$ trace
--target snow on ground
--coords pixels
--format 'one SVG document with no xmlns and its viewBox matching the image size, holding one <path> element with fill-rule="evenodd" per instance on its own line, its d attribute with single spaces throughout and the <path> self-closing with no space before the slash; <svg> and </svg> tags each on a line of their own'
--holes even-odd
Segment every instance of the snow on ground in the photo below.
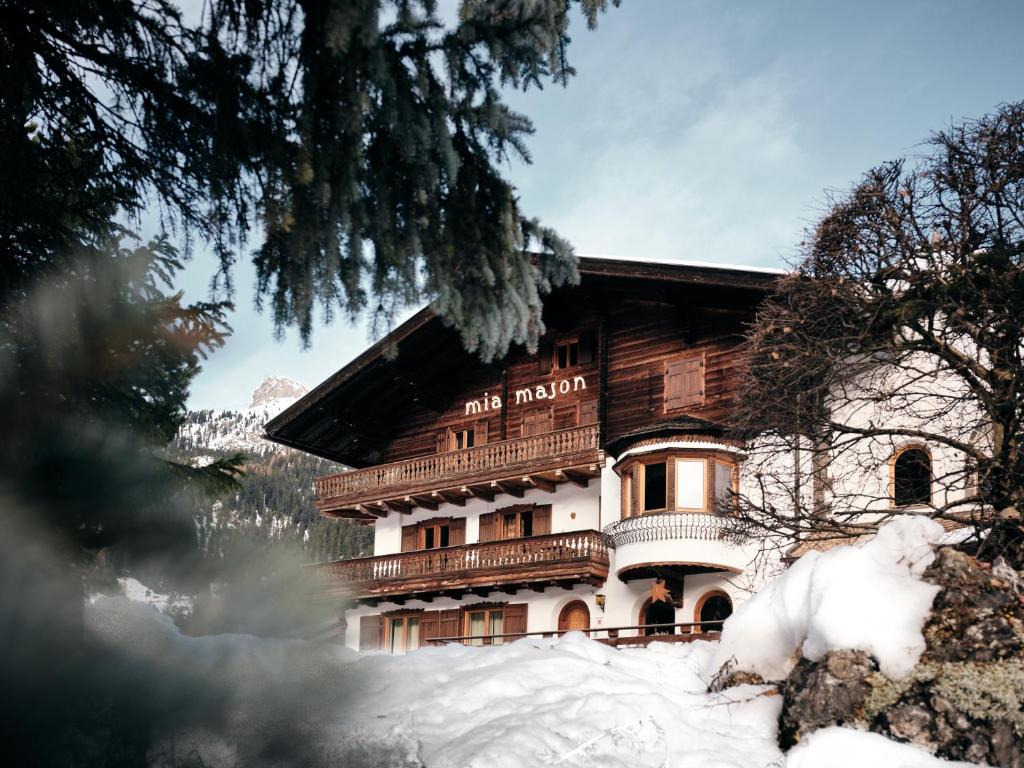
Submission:
<svg viewBox="0 0 1024 768">
<path fill-rule="evenodd" d="M 132 577 L 118 578 L 118 582 L 125 597 L 132 601 L 139 602 L 153 606 L 161 613 L 171 615 L 186 615 L 192 612 L 194 599 L 192 596 L 160 593 L 151 589 Z"/>
<path fill-rule="evenodd" d="M 944 761 L 927 754 L 910 745 L 894 742 L 878 734 L 837 727 L 832 727 L 813 732 L 787 754 L 785 768 L 864 768 L 869 765 L 873 768 L 972 768 L 970 763 Z"/>
<path fill-rule="evenodd" d="M 885 528 L 875 540 L 859 548 L 841 548 L 800 561 L 726 621 L 722 643 L 654 644 L 645 649 L 613 649 L 572 632 L 556 640 L 524 639 L 506 646 L 424 648 L 405 656 L 361 654 L 336 646 L 233 635 L 186 637 L 154 607 L 122 598 L 95 598 L 85 608 L 90 631 L 183 686 L 188 678 L 203 683 L 196 700 L 210 701 L 210 690 L 220 697 L 224 718 L 205 718 L 206 726 L 177 734 L 174 751 L 198 755 L 205 765 L 223 767 L 293 764 L 449 768 L 526 768 L 533 766 L 624 768 L 835 768 L 869 765 L 885 768 L 949 768 L 952 764 L 874 734 L 835 728 L 813 733 L 784 757 L 776 745 L 780 696 L 772 686 L 741 686 L 710 694 L 706 684 L 727 658 L 762 674 L 784 670 L 794 650 L 820 655 L 828 648 L 851 647 L 867 649 L 890 671 L 903 672 L 921 653 L 920 625 L 936 591 L 918 578 L 932 556 L 932 542 L 940 535 L 925 521 L 904 520 Z"/>
<path fill-rule="evenodd" d="M 783 680 L 800 652 L 811 660 L 820 660 L 829 649 L 862 649 L 877 659 L 881 671 L 892 679 L 902 677 L 914 667 L 925 647 L 921 631 L 939 587 L 919 580 L 926 567 L 934 560 L 934 546 L 945 536 L 942 526 L 931 519 L 904 516 L 884 526 L 876 536 L 860 546 L 843 546 L 824 552 L 810 552 L 740 607 L 724 626 L 712 673 L 723 666 L 753 672 L 768 680 Z"/>
</svg>

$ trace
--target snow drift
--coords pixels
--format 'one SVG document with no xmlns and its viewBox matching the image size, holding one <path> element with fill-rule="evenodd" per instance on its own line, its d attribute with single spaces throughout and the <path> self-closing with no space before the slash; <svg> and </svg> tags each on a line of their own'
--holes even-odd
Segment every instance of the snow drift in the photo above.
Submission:
<svg viewBox="0 0 1024 768">
<path fill-rule="evenodd" d="M 756 673 L 766 680 L 784 680 L 800 653 L 812 660 L 821 660 L 828 650 L 849 649 L 865 651 L 876 659 L 883 674 L 891 678 L 903 677 L 914 667 L 926 645 L 921 631 L 939 587 L 919 580 L 921 575 L 934 558 L 934 549 L 945 533 L 941 525 L 930 519 L 903 516 L 884 526 L 874 538 L 859 546 L 841 546 L 826 552 L 809 552 L 737 610 L 725 625 L 711 669 L 712 675 L 722 668 Z"/>
<path fill-rule="evenodd" d="M 187 670 L 221 693 L 225 712 L 167 738 L 174 748 L 153 750 L 156 765 L 163 754 L 190 754 L 217 768 L 290 764 L 451 768 L 524 768 L 530 766 L 625 768 L 838 768 L 864 765 L 945 768 L 955 765 L 871 733 L 836 728 L 815 732 L 785 756 L 777 747 L 777 721 L 782 700 L 774 686 L 744 685 L 709 694 L 706 683 L 726 659 L 770 677 L 785 670 L 794 651 L 820 655 L 829 647 L 861 647 L 876 655 L 890 674 L 905 672 L 922 648 L 920 628 L 936 590 L 917 578 L 931 558 L 939 526 L 907 519 L 887 527 L 875 540 L 859 548 L 844 548 L 803 560 L 743 607 L 726 624 L 722 645 L 703 642 L 616 650 L 571 632 L 556 640 L 524 639 L 506 646 L 425 648 L 405 656 L 360 654 L 335 646 L 234 635 L 185 637 L 152 606 L 117 598 L 95 598 L 86 608 L 91 633 L 141 660 L 175 671 Z"/>
</svg>

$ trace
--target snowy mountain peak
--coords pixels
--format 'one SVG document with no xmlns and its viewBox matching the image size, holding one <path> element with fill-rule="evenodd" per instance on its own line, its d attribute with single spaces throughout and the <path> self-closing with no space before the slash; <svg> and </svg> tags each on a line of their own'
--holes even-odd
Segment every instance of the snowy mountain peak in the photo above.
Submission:
<svg viewBox="0 0 1024 768">
<path fill-rule="evenodd" d="M 278 401 L 289 400 L 293 402 L 304 395 L 309 391 L 307 387 L 287 377 L 267 376 L 253 394 L 249 409 L 255 409 L 260 406 L 265 406 Z"/>
<path fill-rule="evenodd" d="M 186 451 L 203 453 L 207 451 L 224 452 L 238 451 L 253 455 L 264 455 L 281 449 L 263 438 L 263 429 L 265 424 L 295 402 L 309 390 L 303 385 L 289 378 L 272 376 L 266 378 L 254 392 L 249 408 L 243 411 L 198 411 L 189 413 L 179 431 L 176 442 L 178 448 Z"/>
</svg>

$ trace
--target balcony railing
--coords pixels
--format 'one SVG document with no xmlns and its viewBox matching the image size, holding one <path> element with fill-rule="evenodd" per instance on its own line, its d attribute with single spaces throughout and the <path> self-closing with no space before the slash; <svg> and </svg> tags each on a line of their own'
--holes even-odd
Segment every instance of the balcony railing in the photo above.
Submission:
<svg viewBox="0 0 1024 768">
<path fill-rule="evenodd" d="M 603 530 L 608 547 L 613 548 L 627 544 L 668 540 L 696 540 L 713 541 L 733 538 L 739 536 L 739 530 L 735 519 L 724 516 L 682 512 L 680 513 L 656 513 L 639 515 L 609 524 Z"/>
<path fill-rule="evenodd" d="M 543 434 L 502 441 L 462 450 L 430 455 L 322 477 L 314 480 L 318 505 L 322 511 L 342 509 L 360 504 L 460 487 L 581 464 L 600 462 L 599 430 L 597 425 L 587 425 Z"/>
<path fill-rule="evenodd" d="M 463 591 L 491 586 L 527 585 L 542 582 L 580 582 L 603 583 L 608 573 L 608 554 L 602 535 L 597 531 L 590 530 L 464 545 L 320 564 L 322 584 L 328 589 L 357 598 L 368 599 L 399 595 L 410 596 Z"/>
</svg>

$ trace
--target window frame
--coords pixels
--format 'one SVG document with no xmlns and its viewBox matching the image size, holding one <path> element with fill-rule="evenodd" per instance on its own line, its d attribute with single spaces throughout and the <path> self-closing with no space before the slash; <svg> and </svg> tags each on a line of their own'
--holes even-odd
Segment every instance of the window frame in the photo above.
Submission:
<svg viewBox="0 0 1024 768">
<path fill-rule="evenodd" d="M 890 507 L 894 509 L 905 509 L 917 507 L 929 507 L 934 505 L 935 488 L 934 463 L 931 452 L 926 445 L 919 443 L 911 443 L 900 447 L 894 452 L 889 461 L 889 495 Z M 929 481 L 928 497 L 927 501 L 915 501 L 905 504 L 898 503 L 896 492 L 896 466 L 900 457 L 911 451 L 918 451 L 924 454 L 927 458 Z"/>
<path fill-rule="evenodd" d="M 692 513 L 704 513 L 713 514 L 709 509 L 709 501 L 711 481 L 710 477 L 712 460 L 707 456 L 671 456 L 673 479 L 672 511 Z M 678 465 L 682 462 L 689 463 L 699 463 L 703 464 L 702 484 L 701 495 L 703 503 L 701 507 L 686 507 L 680 506 L 679 477 Z"/>
<path fill-rule="evenodd" d="M 641 460 L 638 464 L 641 468 L 638 486 L 639 495 L 638 504 L 638 513 L 643 514 L 648 514 L 671 511 L 670 506 L 670 501 L 674 501 L 674 494 L 670 494 L 669 469 L 669 457 L 665 456 L 645 461 Z M 660 507 L 646 508 L 647 484 L 647 467 L 661 464 L 665 468 L 664 491 L 664 504 Z"/>
<path fill-rule="evenodd" d="M 561 371 L 579 367 L 581 365 L 580 361 L 580 336 L 566 338 L 553 342 L 552 355 L 552 371 Z M 566 351 L 566 365 L 559 365 L 559 351 L 564 348 Z M 571 352 L 573 347 L 575 347 L 576 359 L 575 363 L 571 363 Z"/>
<path fill-rule="evenodd" d="M 472 614 L 483 613 L 485 630 L 491 626 L 493 613 L 501 613 L 502 625 L 502 632 L 496 634 L 504 634 L 507 606 L 503 605 L 489 605 L 478 607 L 473 605 L 465 606 L 463 610 L 463 635 L 467 638 L 471 636 L 470 625 Z M 466 645 L 499 645 L 504 643 L 504 638 L 495 638 L 487 636 L 480 638 L 479 643 L 472 640 L 466 640 Z M 490 635 L 490 631 L 485 631 L 483 635 Z"/>
<path fill-rule="evenodd" d="M 450 451 L 465 450 L 471 448 L 476 447 L 476 427 L 475 425 L 458 428 L 449 427 L 448 430 Z M 458 442 L 461 436 L 464 443 L 468 439 L 473 444 L 459 447 Z"/>
<path fill-rule="evenodd" d="M 667 513 L 680 514 L 719 514 L 716 469 L 720 466 L 728 470 L 728 492 L 736 499 L 739 490 L 740 464 L 742 459 L 725 450 L 706 449 L 662 448 L 647 454 L 634 454 L 620 461 L 614 468 L 620 479 L 620 519 L 647 514 Z M 680 491 L 678 473 L 679 461 L 703 462 L 703 507 L 679 507 Z M 666 507 L 646 509 L 646 467 L 655 464 L 666 464 Z"/>
<path fill-rule="evenodd" d="M 423 521 L 417 524 L 417 539 L 418 549 L 415 551 L 430 551 L 450 547 L 452 534 L 451 529 L 451 522 L 452 518 L 434 518 L 434 519 Z M 426 547 L 426 537 L 428 529 L 433 532 L 433 536 L 436 542 L 435 546 Z M 448 544 L 441 544 L 442 538 L 441 529 L 447 530 Z"/>
<path fill-rule="evenodd" d="M 423 625 L 422 621 L 423 611 L 416 611 L 384 616 L 385 624 L 384 641 L 387 652 L 393 654 L 399 654 L 403 655 L 421 648 L 423 639 L 422 632 Z M 409 623 L 412 618 L 416 620 L 420 632 L 416 648 L 409 649 L 408 645 L 409 631 Z M 394 649 L 392 643 L 394 623 L 402 623 L 402 648 L 399 652 Z"/>
</svg>

